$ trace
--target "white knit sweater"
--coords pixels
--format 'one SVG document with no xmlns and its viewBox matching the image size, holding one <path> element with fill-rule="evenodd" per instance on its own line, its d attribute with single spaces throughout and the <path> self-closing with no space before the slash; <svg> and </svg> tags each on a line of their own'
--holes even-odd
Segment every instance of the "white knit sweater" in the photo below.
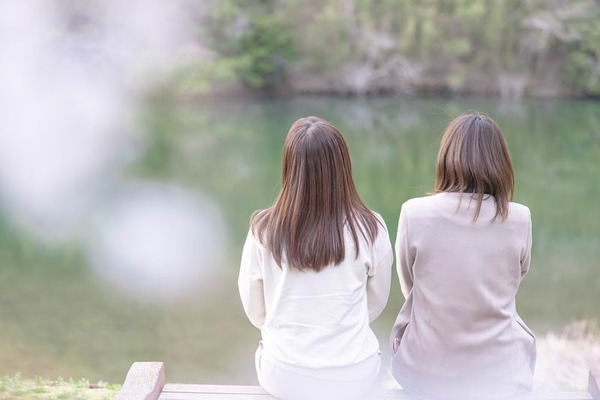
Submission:
<svg viewBox="0 0 600 400">
<path fill-rule="evenodd" d="M 289 366 L 308 368 L 331 368 L 355 365 L 379 352 L 379 344 L 369 325 L 381 312 L 387 303 L 390 287 L 393 253 L 387 229 L 382 219 L 378 216 L 383 226 L 379 225 L 379 233 L 373 244 L 369 244 L 359 232 L 359 256 L 355 259 L 355 246 L 348 229 L 345 234 L 346 257 L 339 266 L 329 266 L 319 272 L 290 270 L 284 261 L 281 268 L 276 264 L 270 252 L 249 232 L 244 246 L 238 282 L 240 295 L 245 312 L 252 323 L 261 330 L 263 346 L 263 356 L 268 357 L 271 362 L 282 367 Z"/>
</svg>

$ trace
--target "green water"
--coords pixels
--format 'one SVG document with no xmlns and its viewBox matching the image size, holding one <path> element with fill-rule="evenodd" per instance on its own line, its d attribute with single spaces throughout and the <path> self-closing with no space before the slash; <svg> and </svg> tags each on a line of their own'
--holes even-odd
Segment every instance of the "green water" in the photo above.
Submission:
<svg viewBox="0 0 600 400">
<path fill-rule="evenodd" d="M 38 244 L 27 233 L 9 225 L 0 214 L 0 374 L 41 375 L 45 377 L 84 377 L 120 383 L 133 360 L 165 360 L 169 381 L 254 383 L 253 354 L 259 335 L 244 316 L 239 304 L 236 282 L 239 257 L 252 211 L 270 205 L 279 189 L 281 146 L 290 124 L 300 116 L 319 115 L 331 120 L 344 134 L 350 147 L 357 187 L 365 202 L 383 215 L 394 240 L 400 206 L 407 199 L 425 194 L 433 185 L 434 162 L 441 133 L 450 118 L 470 109 L 485 111 L 499 123 L 508 141 L 516 173 L 516 200 L 531 207 L 534 229 L 532 269 L 522 285 L 518 300 L 518 311 L 537 333 L 542 334 L 576 320 L 600 319 L 600 158 L 600 102 L 554 101 L 502 102 L 490 99 L 370 99 L 300 98 L 288 100 L 225 100 L 214 103 L 181 103 L 154 101 L 140 125 L 151 140 L 144 153 L 124 174 L 123 181 L 145 179 L 195 189 L 220 207 L 227 228 L 227 258 L 220 268 L 224 273 L 211 292 L 202 290 L 175 303 L 148 305 L 130 298 L 103 284 L 86 265 L 83 250 L 75 243 L 56 248 Z M 387 309 L 374 325 L 383 347 L 402 298 L 395 280 Z"/>
</svg>

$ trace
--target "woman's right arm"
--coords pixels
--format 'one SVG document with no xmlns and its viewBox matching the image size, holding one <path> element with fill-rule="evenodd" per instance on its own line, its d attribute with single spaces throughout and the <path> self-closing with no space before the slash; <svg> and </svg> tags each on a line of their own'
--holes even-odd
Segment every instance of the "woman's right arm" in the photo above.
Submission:
<svg viewBox="0 0 600 400">
<path fill-rule="evenodd" d="M 405 206 L 403 205 L 400 214 L 398 227 L 398 231 L 395 244 L 396 260 L 396 267 L 400 282 L 401 290 L 406 300 L 413 287 L 413 269 L 414 258 L 410 250 L 408 234 L 408 223 Z"/>
<path fill-rule="evenodd" d="M 243 250 L 238 281 L 238 285 L 240 296 L 244 310 L 251 323 L 259 329 L 264 324 L 266 311 L 264 299 L 264 292 L 262 272 L 260 265 L 260 258 L 259 247 L 256 239 L 250 229 Z"/>
</svg>

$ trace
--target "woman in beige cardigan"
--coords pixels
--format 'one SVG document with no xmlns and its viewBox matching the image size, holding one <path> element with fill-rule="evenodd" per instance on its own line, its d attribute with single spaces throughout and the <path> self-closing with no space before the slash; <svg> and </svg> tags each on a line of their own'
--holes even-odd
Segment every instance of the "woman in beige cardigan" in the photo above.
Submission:
<svg viewBox="0 0 600 400">
<path fill-rule="evenodd" d="M 393 355 L 392 374 L 405 390 L 421 398 L 438 399 L 478 399 L 507 398 L 519 392 L 531 390 L 536 356 L 535 337 L 516 312 L 515 297 L 520 283 L 530 265 L 531 235 L 530 210 L 525 206 L 512 202 L 514 186 L 513 169 L 505 141 L 499 128 L 493 120 L 478 112 L 460 116 L 451 122 L 443 135 L 437 161 L 437 179 L 432 195 L 407 201 L 401 208 L 396 246 L 397 269 L 405 302 L 396 320 L 391 337 Z"/>
</svg>

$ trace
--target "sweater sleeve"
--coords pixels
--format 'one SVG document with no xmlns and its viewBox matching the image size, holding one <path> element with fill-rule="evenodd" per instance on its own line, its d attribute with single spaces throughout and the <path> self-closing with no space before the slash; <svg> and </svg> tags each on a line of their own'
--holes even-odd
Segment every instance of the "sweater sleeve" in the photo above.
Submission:
<svg viewBox="0 0 600 400">
<path fill-rule="evenodd" d="M 242 304 L 245 312 L 252 324 L 258 328 L 264 324 L 266 311 L 264 297 L 264 293 L 262 271 L 260 265 L 260 255 L 257 241 L 250 229 L 243 249 L 238 282 L 238 286 Z"/>
<path fill-rule="evenodd" d="M 393 260 L 393 253 L 388 231 L 383 219 L 380 218 L 381 225 L 374 245 L 373 260 L 372 266 L 369 270 L 367 280 L 367 299 L 369 318 L 369 322 L 373 321 L 381 314 L 387 303 L 391 285 L 391 271 Z"/>
<path fill-rule="evenodd" d="M 413 287 L 413 270 L 414 258 L 410 250 L 408 234 L 408 224 L 406 207 L 404 205 L 401 210 L 399 219 L 398 230 L 395 244 L 396 258 L 396 267 L 400 282 L 401 290 L 406 300 Z"/>
</svg>

